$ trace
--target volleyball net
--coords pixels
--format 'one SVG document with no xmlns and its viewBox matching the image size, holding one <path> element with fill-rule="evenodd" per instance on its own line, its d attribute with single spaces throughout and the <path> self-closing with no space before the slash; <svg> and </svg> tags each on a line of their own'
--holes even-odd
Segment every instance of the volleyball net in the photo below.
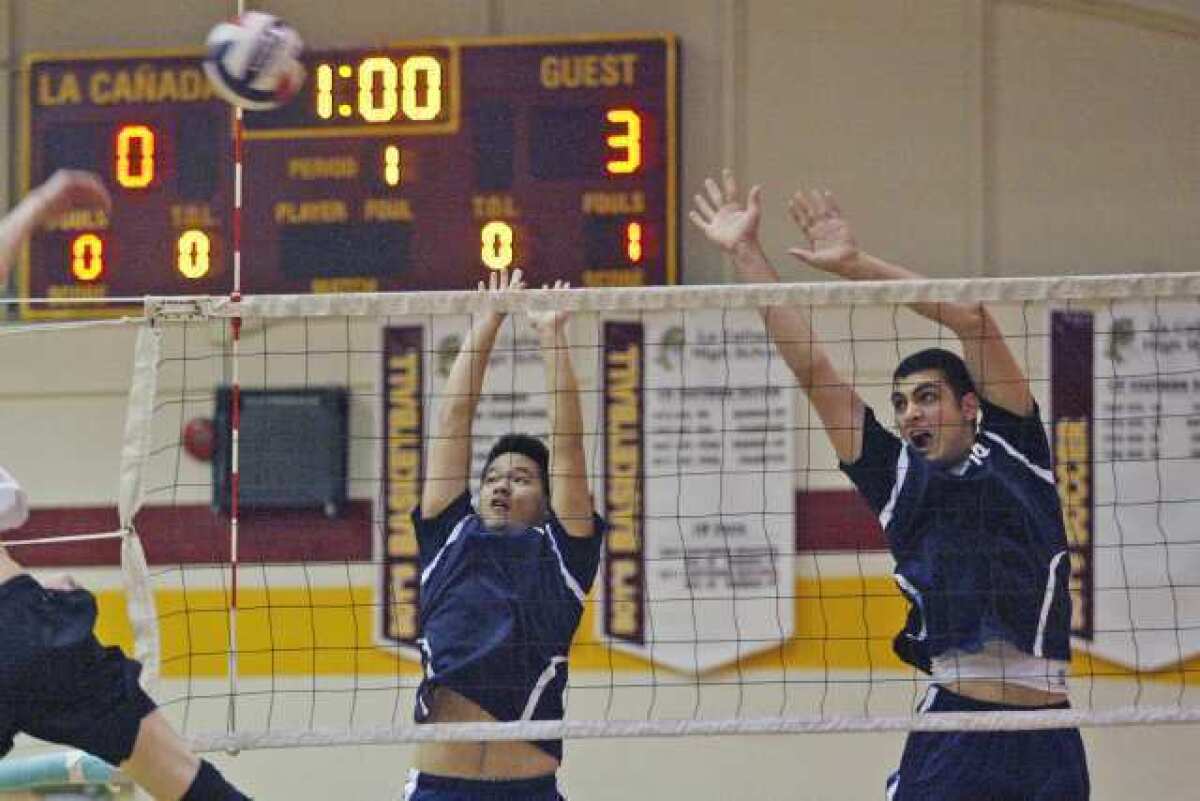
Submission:
<svg viewBox="0 0 1200 801">
<path fill-rule="evenodd" d="M 522 293 L 493 300 L 474 292 L 147 299 L 142 316 L 104 326 L 132 355 L 112 536 L 121 544 L 124 586 L 102 596 L 102 632 L 133 649 L 167 714 L 204 750 L 394 741 L 964 728 L 1004 729 L 1200 721 L 1200 538 L 1194 524 L 1200 503 L 1200 274 L 626 289 Z M 891 652 L 906 611 L 878 520 L 843 477 L 821 424 L 762 326 L 759 309 L 783 304 L 808 309 L 816 336 L 865 401 L 887 422 L 892 369 L 907 354 L 930 346 L 958 349 L 955 337 L 904 308 L 913 301 L 986 303 L 1029 376 L 1050 439 L 1069 548 L 1073 655 L 1069 678 L 1073 709 L 925 717 L 914 712 L 928 681 Z M 433 414 L 448 371 L 473 318 L 498 304 L 510 314 L 494 350 L 474 427 L 472 491 L 491 441 L 506 432 L 548 433 L 542 358 L 525 310 L 569 309 L 571 356 L 579 377 L 589 481 L 598 511 L 610 522 L 599 573 L 571 651 L 566 721 L 412 725 L 413 696 L 420 679 L 418 597 L 420 568 L 410 514 L 420 495 L 424 451 L 437 433 Z M 94 335 L 95 326 L 23 328 L 31 347 L 53 336 L 64 371 L 80 369 L 70 338 Z M 96 531 L 38 532 L 18 554 L 91 546 L 77 538 Z"/>
</svg>

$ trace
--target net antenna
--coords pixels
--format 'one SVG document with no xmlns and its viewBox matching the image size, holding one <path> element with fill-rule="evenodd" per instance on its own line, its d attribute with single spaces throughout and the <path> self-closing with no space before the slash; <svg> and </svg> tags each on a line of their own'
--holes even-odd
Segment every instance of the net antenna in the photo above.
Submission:
<svg viewBox="0 0 1200 801">
<path fill-rule="evenodd" d="M 237 731 L 237 706 L 233 699 L 237 698 L 238 680 L 238 634 L 237 623 L 239 600 L 238 570 L 239 566 L 241 402 L 240 360 L 242 317 L 235 314 L 229 318 L 231 359 L 230 370 L 229 416 L 231 429 L 230 440 L 230 458 L 229 565 L 230 585 L 228 630 L 229 634 L 228 669 L 230 688 L 230 702 L 228 710 L 228 731 L 231 735 Z M 233 205 L 231 216 L 233 263 L 232 287 L 230 301 L 235 309 L 241 300 L 243 213 L 244 137 L 244 110 L 239 105 L 233 105 L 233 120 L 232 143 L 234 151 L 234 168 Z M 236 0 L 236 12 L 239 17 L 245 13 L 245 0 Z"/>
</svg>

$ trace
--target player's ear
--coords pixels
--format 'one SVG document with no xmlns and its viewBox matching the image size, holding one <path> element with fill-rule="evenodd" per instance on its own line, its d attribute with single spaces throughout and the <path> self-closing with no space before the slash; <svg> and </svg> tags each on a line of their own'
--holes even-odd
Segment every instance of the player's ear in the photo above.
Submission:
<svg viewBox="0 0 1200 801">
<path fill-rule="evenodd" d="M 972 391 L 965 392 L 960 401 L 960 406 L 965 420 L 976 422 L 980 408 L 980 402 L 977 394 Z"/>
</svg>

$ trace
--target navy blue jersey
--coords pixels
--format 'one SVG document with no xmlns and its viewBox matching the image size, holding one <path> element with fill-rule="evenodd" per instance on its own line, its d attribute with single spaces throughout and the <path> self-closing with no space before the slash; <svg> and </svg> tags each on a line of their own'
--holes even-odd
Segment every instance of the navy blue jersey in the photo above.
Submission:
<svg viewBox="0 0 1200 801">
<path fill-rule="evenodd" d="M 991 640 L 1003 640 L 1038 658 L 1069 660 L 1070 601 L 1068 591 L 1069 563 L 1065 533 L 1047 439 L 1036 408 L 1023 418 L 982 400 L 982 422 L 970 455 L 958 466 L 935 465 L 880 425 L 869 406 L 864 415 L 862 455 L 853 465 L 840 465 L 878 516 L 896 565 L 895 579 L 911 605 L 906 625 L 893 643 L 898 656 L 929 673 L 932 658 L 954 648 L 973 654 Z"/>
<path fill-rule="evenodd" d="M 420 508 L 414 511 L 421 566 L 420 611 L 421 639 L 425 676 L 417 696 L 416 721 L 427 719 L 430 694 L 436 686 L 445 686 L 472 700 L 499 721 L 562 719 L 569 648 L 598 568 L 604 523 L 597 515 L 594 536 L 587 538 L 570 537 L 553 512 L 545 522 L 521 532 L 499 534 L 489 531 L 472 506 L 466 491 L 436 517 L 422 520 Z M 561 741 L 538 741 L 541 748 L 561 760 Z"/>
</svg>

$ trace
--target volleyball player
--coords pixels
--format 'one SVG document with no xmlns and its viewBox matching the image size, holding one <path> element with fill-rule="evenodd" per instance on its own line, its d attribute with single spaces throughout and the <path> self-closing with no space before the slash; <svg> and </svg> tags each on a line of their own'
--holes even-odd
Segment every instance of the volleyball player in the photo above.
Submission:
<svg viewBox="0 0 1200 801">
<path fill-rule="evenodd" d="M 1069 559 L 1047 439 L 1028 382 L 990 313 L 978 305 L 921 303 L 911 305 L 916 312 L 949 328 L 961 342 L 963 356 L 935 348 L 905 356 L 895 370 L 890 400 L 899 438 L 884 428 L 814 338 L 808 316 L 799 308 L 767 307 L 762 312 L 767 329 L 821 419 L 845 473 L 877 514 L 896 564 L 895 579 L 909 603 L 907 622 L 893 643 L 900 658 L 932 675 L 921 712 L 1057 709 L 1067 707 L 1066 673 L 1069 660 Z M 887 781 L 889 801 L 1083 801 L 1090 793 L 1082 739 L 1076 729 L 1027 732 L 910 733 L 898 770 Z M 807 238 L 809 246 L 788 251 L 807 264 L 847 279 L 917 279 L 916 273 L 863 253 L 829 192 L 798 192 L 792 197 L 791 214 Z M 741 281 L 759 283 L 779 280 L 758 241 L 761 188 L 752 187 L 744 203 L 728 170 L 720 184 L 710 179 L 689 217 L 729 257 Z"/>
<path fill-rule="evenodd" d="M 569 648 L 597 570 L 604 522 L 594 513 L 585 471 L 580 402 L 565 333 L 566 312 L 530 313 L 545 361 L 552 424 L 549 450 L 539 439 L 521 434 L 504 435 L 492 446 L 482 473 L 478 507 L 473 505 L 468 486 L 473 422 L 489 357 L 505 315 L 492 311 L 478 318 L 458 353 L 440 399 L 436 433 L 430 444 L 420 507 L 414 511 L 422 573 L 420 595 L 421 645 L 425 674 L 416 703 L 417 722 L 556 720 L 563 718 Z M 555 775 L 562 756 L 562 741 L 433 742 L 419 744 L 405 796 L 408 801 L 559 801 Z M 494 272 L 480 289 L 496 295 L 524 290 L 519 269 L 510 278 Z"/>
<path fill-rule="evenodd" d="M 93 634 L 97 611 L 94 597 L 67 577 L 39 584 L 0 546 L 0 758 L 12 749 L 14 736 L 19 732 L 86 751 L 118 767 L 155 798 L 164 801 L 243 801 L 246 797 L 228 783 L 211 764 L 195 757 L 139 685 L 140 664 L 125 657 L 118 647 L 102 647 Z M 109 208 L 111 198 L 98 178 L 90 173 L 63 170 L 32 191 L 0 221 L 0 285 L 4 284 L 22 246 L 38 225 L 75 208 Z M 21 526 L 28 516 L 25 491 L 0 467 L 0 532 Z"/>
</svg>

